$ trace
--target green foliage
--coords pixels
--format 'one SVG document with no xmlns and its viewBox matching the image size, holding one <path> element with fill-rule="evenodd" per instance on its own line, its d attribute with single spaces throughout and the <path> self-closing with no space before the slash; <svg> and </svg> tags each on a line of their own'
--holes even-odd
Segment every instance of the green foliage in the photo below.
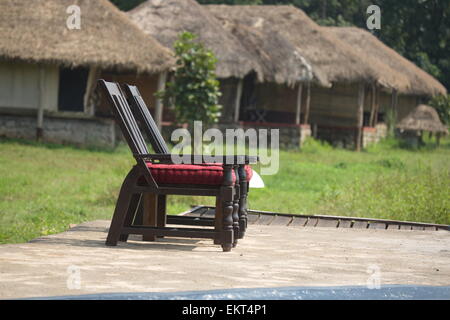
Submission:
<svg viewBox="0 0 450 320">
<path fill-rule="evenodd" d="M 114 4 L 120 9 L 124 11 L 128 11 L 134 8 L 140 4 L 146 1 L 147 0 L 109 0 Z"/>
<path fill-rule="evenodd" d="M 165 91 L 157 94 L 167 100 L 173 102 L 177 123 L 190 123 L 196 120 L 202 121 L 206 125 L 217 122 L 219 118 L 221 107 L 218 103 L 220 92 L 219 82 L 216 78 L 215 71 L 216 59 L 213 53 L 205 48 L 200 42 L 195 41 L 196 36 L 188 32 L 183 32 L 175 43 L 174 47 L 177 58 L 177 69 L 174 74 L 173 81 L 169 82 Z"/>
<path fill-rule="evenodd" d="M 442 122 L 446 125 L 450 125 L 450 96 L 449 94 L 447 95 L 439 95 L 434 97 L 429 101 L 429 105 L 435 108 Z"/>
</svg>

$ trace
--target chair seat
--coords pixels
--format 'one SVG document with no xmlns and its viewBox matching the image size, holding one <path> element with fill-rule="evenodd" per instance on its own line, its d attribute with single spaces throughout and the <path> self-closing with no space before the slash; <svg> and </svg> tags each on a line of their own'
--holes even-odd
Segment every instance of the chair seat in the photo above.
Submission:
<svg viewBox="0 0 450 320">
<path fill-rule="evenodd" d="M 253 175 L 253 171 L 250 165 L 245 165 L 246 179 L 246 180 L 248 183 L 251 179 Z M 222 164 L 220 163 L 204 163 L 206 164 L 202 164 L 202 166 L 211 166 L 209 165 L 216 166 L 222 166 Z"/>
<path fill-rule="evenodd" d="M 153 177 L 158 184 L 184 184 L 207 185 L 221 185 L 223 181 L 223 167 L 219 164 L 200 165 L 182 164 L 156 164 L 148 162 L 147 166 L 150 170 Z M 252 170 L 250 166 L 246 166 L 247 179 L 250 180 L 252 174 Z M 233 184 L 236 180 L 236 177 L 234 171 L 232 173 Z"/>
</svg>

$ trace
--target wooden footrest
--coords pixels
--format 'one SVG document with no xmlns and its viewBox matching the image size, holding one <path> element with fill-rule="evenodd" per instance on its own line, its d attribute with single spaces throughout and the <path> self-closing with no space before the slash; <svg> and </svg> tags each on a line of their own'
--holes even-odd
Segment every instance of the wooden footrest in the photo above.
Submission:
<svg viewBox="0 0 450 320">
<path fill-rule="evenodd" d="M 221 233 L 217 232 L 213 229 L 180 228 L 160 227 L 138 226 L 132 226 L 130 227 L 126 227 L 122 229 L 121 233 L 129 235 L 134 234 L 146 236 L 155 236 L 178 237 L 197 238 L 201 238 L 214 239 L 220 237 Z"/>
</svg>

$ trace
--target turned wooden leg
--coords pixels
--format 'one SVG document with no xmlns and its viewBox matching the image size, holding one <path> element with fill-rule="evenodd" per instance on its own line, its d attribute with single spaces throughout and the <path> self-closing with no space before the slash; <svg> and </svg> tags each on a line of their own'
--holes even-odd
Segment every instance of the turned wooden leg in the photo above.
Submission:
<svg viewBox="0 0 450 320">
<path fill-rule="evenodd" d="M 215 230 L 217 235 L 218 235 L 214 240 L 214 244 L 218 245 L 222 244 L 222 238 L 221 233 L 222 235 L 223 213 L 222 202 L 220 198 L 221 197 L 216 197 L 216 201 L 215 218 Z"/>
<path fill-rule="evenodd" d="M 240 225 L 239 239 L 242 239 L 244 237 L 247 226 L 247 203 L 248 185 L 246 173 L 244 166 L 240 166 L 239 169 L 240 188 L 239 189 L 240 193 L 239 200 L 239 227 Z"/>
<path fill-rule="evenodd" d="M 237 166 L 236 165 L 234 169 L 236 178 L 235 187 L 235 192 L 233 204 L 233 212 L 232 214 L 233 222 L 234 238 L 233 247 L 236 247 L 240 233 L 239 211 L 239 175 Z"/>
<path fill-rule="evenodd" d="M 232 176 L 233 165 L 224 165 L 224 180 L 223 184 L 221 188 L 221 204 L 223 217 L 222 222 L 222 248 L 224 252 L 231 251 L 234 242 L 233 215 L 234 208 L 233 204 L 234 196 L 234 188 Z"/>
</svg>

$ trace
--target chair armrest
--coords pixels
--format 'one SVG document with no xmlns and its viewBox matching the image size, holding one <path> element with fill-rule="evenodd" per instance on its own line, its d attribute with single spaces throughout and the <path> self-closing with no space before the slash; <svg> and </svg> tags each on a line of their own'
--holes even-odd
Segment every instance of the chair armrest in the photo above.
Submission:
<svg viewBox="0 0 450 320">
<path fill-rule="evenodd" d="M 219 159 L 219 161 L 214 163 L 234 165 L 243 164 L 256 164 L 259 160 L 258 156 L 238 155 L 231 155 L 225 156 L 214 156 L 215 159 Z M 157 160 L 161 163 L 173 164 L 172 158 L 172 154 L 134 154 L 135 159 L 140 159 L 152 161 L 153 160 Z M 207 164 L 212 162 L 205 162 L 204 155 L 183 155 L 184 158 L 189 157 L 190 164 Z M 198 163 L 198 159 L 200 159 L 202 163 Z"/>
</svg>

